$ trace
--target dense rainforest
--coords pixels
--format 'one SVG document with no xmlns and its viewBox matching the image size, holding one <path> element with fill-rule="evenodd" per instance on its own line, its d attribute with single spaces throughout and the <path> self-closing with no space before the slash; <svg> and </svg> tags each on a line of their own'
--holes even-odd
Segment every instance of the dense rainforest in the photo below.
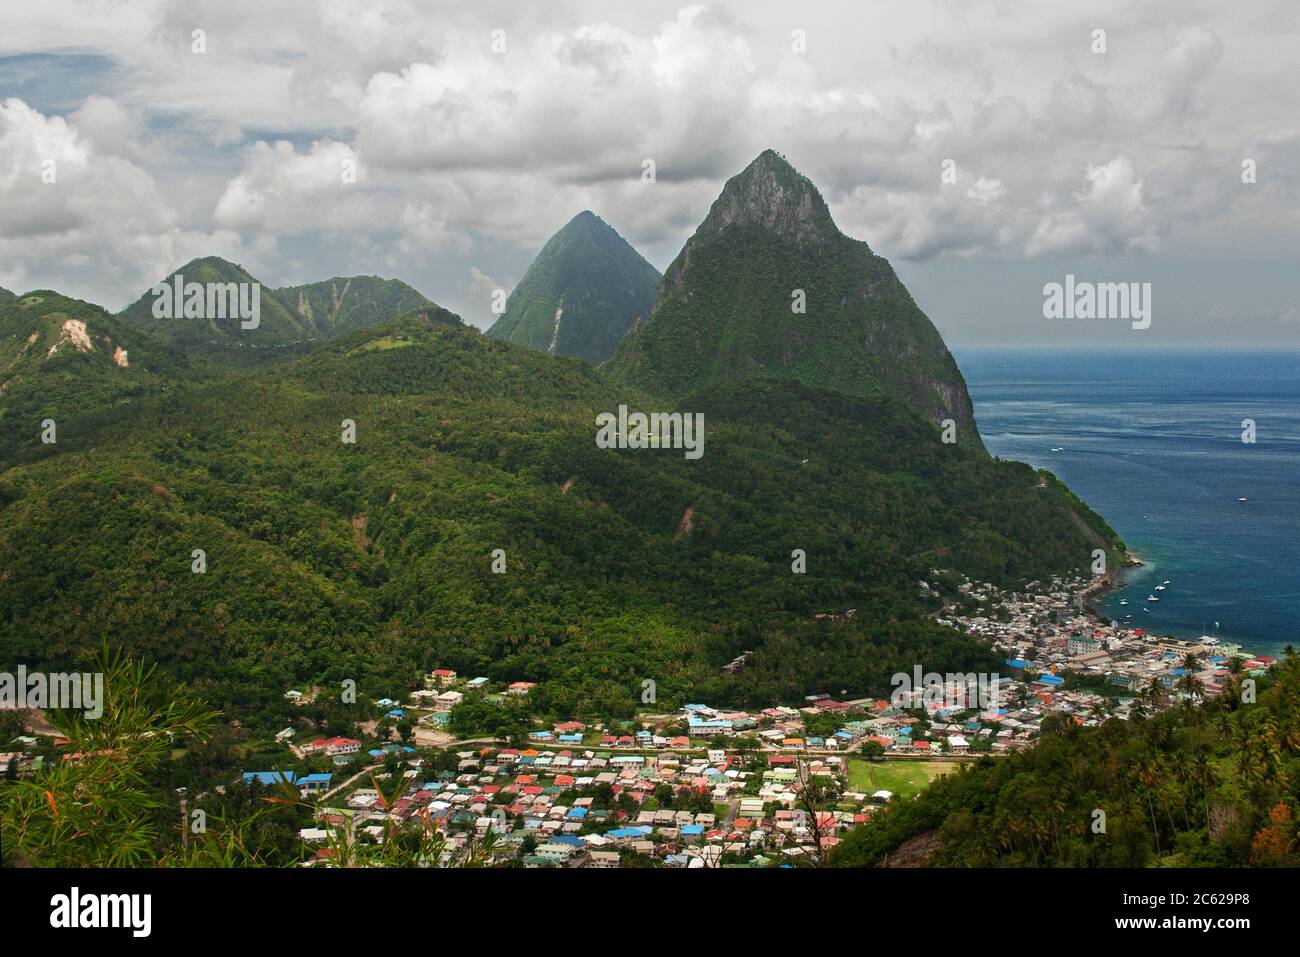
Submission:
<svg viewBox="0 0 1300 957">
<path fill-rule="evenodd" d="M 1049 475 L 948 443 L 902 400 L 842 394 L 789 381 L 756 378 L 711 384 L 672 407 L 705 414 L 706 454 L 693 462 L 674 449 L 604 450 L 594 444 L 595 415 L 623 404 L 647 410 L 664 406 L 583 361 L 540 354 L 491 340 L 435 306 L 319 344 L 300 357 L 250 371 L 237 367 L 91 406 L 61 392 L 4 420 L 8 437 L 0 472 L 0 661 L 67 667 L 84 660 L 105 638 L 191 682 L 209 701 L 247 719 L 275 720 L 288 686 L 355 679 L 366 693 L 400 695 L 435 665 L 501 679 L 538 681 L 537 706 L 575 714 L 631 714 L 646 678 L 656 682 L 660 700 L 763 705 L 820 691 L 882 694 L 892 673 L 920 661 L 939 670 L 970 670 L 990 660 L 988 650 L 929 620 L 916 583 L 937 566 L 1001 584 L 1084 570 L 1095 547 L 1122 550 L 1112 531 Z M 756 652 L 739 675 L 724 675 L 720 667 L 744 649 Z M 40 419 L 57 418 L 57 443 L 40 442 Z M 858 609 L 848 622 L 814 622 L 813 614 Z M 794 549 L 806 553 L 806 574 L 791 571 Z M 505 551 L 505 573 L 491 570 L 496 549 Z M 344 442 L 345 420 L 355 423 L 356 442 Z"/>
</svg>

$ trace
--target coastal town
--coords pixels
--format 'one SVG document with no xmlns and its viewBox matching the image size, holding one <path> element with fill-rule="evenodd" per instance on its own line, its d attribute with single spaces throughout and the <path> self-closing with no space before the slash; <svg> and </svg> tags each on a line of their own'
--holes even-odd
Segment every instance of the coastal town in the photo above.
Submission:
<svg viewBox="0 0 1300 957">
<path fill-rule="evenodd" d="M 987 644 L 1003 661 L 1005 674 L 898 674 L 890 697 L 841 699 L 824 694 L 759 710 L 735 710 L 691 702 L 669 712 L 645 711 L 626 722 L 535 721 L 520 741 L 504 741 L 492 735 L 457 738 L 454 717 L 471 702 L 525 708 L 534 683 L 498 683 L 443 667 L 429 671 L 418 690 L 372 702 L 380 718 L 359 724 L 354 735 L 309 736 L 296 723 L 273 736 L 285 760 L 242 771 L 237 782 L 261 792 L 288 791 L 312 809 L 312 824 L 299 830 L 306 866 L 332 863 L 338 836 L 379 843 L 404 822 L 419 820 L 441 832 L 441 864 L 474 847 L 489 846 L 488 860 L 532 867 L 763 867 L 823 860 L 847 832 L 969 762 L 1032 746 L 1049 719 L 1093 725 L 1112 717 L 1123 719 L 1221 693 L 1229 676 L 1261 676 L 1275 661 L 1206 636 L 1194 641 L 1158 636 L 1098 617 L 1087 605 L 1099 580 L 1053 580 L 1008 593 L 986 583 L 961 582 L 961 604 L 944 602 L 935 619 Z M 0 756 L 0 766 L 25 775 L 41 767 L 36 735 L 19 735 Z M 311 703 L 320 689 L 288 689 L 285 699 L 296 706 Z M 842 620 L 852 612 L 818 617 Z M 744 668 L 743 656 L 726 667 Z"/>
<path fill-rule="evenodd" d="M 318 808 L 322 826 L 302 832 L 305 840 L 324 841 L 329 826 L 358 829 L 380 840 L 385 819 L 425 814 L 446 826 L 448 856 L 492 831 L 499 837 L 496 854 L 535 867 L 613 867 L 651 864 L 665 867 L 768 866 L 825 855 L 847 832 L 968 761 L 1032 746 L 1045 721 L 1055 716 L 1086 726 L 1220 694 L 1230 675 L 1261 676 L 1274 662 L 1208 636 L 1187 640 L 1146 634 L 1143 630 L 1101 620 L 1085 606 L 1098 580 L 1057 580 L 1006 593 L 986 583 L 962 583 L 960 591 L 996 615 L 937 614 L 936 619 L 992 645 L 1004 658 L 1006 673 L 978 683 L 975 676 L 943 676 L 930 688 L 897 689 L 890 699 L 838 700 L 828 695 L 815 695 L 800 704 L 745 712 L 692 703 L 669 715 L 643 714 L 635 731 L 567 721 L 529 732 L 527 747 L 467 746 L 455 751 L 455 766 L 429 775 L 418 759 L 403 762 L 409 785 L 388 807 L 366 774 L 330 791 Z M 492 694 L 488 680 L 438 668 L 410 703 L 421 712 L 417 725 L 438 728 L 468 694 Z M 361 746 L 358 740 L 334 740 L 306 745 L 345 757 Z M 391 744 L 368 752 L 376 760 L 415 749 Z M 526 696 L 531 685 L 519 681 L 494 692 L 501 696 Z M 455 746 L 436 732 L 427 743 Z M 267 784 L 275 772 L 252 772 Z M 331 784 L 299 781 L 306 788 Z"/>
</svg>

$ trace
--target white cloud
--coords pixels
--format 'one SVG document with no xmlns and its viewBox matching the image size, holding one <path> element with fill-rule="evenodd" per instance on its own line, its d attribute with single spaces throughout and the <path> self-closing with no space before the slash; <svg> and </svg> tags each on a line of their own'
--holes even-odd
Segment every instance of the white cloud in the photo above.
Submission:
<svg viewBox="0 0 1300 957">
<path fill-rule="evenodd" d="M 362 262 L 417 284 L 430 297 L 472 310 L 478 276 L 517 275 L 540 243 L 581 208 L 595 209 L 661 267 L 677 252 L 728 176 L 768 145 L 780 149 L 822 188 L 841 227 L 894 258 L 1300 253 L 1300 221 L 1291 214 L 1300 164 L 1289 56 L 1300 29 L 1295 11 L 1222 11 L 1209 0 L 1099 0 L 1086 11 L 1060 5 L 1026 17 L 1001 0 L 915 0 L 866 33 L 844 29 L 845 9 L 835 4 L 791 8 L 775 0 L 668 8 L 578 0 L 543 4 L 333 0 L 291 11 L 256 0 L 46 0 L 0 34 L 0 53 L 96 53 L 113 63 L 95 94 L 65 111 L 5 106 L 0 157 L 0 276 L 68 285 L 110 301 L 135 292 L 180 256 L 234 250 L 272 281 L 339 274 Z M 34 156 L 62 156 L 59 195 L 28 188 Z M 1092 55 L 1087 41 L 1097 23 L 1108 29 L 1109 53 Z M 1259 184 L 1240 184 L 1240 161 L 1259 159 Z M 208 31 L 208 53 L 192 54 L 188 37 L 195 26 Z M 945 188 L 938 179 L 945 157 L 958 163 L 958 184 Z M 360 167 L 356 185 L 341 183 L 341 165 L 350 158 Z M 658 182 L 640 184 L 641 160 L 656 160 Z M 791 28 L 806 29 L 807 53 L 790 49 Z M 492 52 L 492 30 L 506 30 L 507 52 Z"/>
<path fill-rule="evenodd" d="M 1088 252 L 1103 255 L 1115 253 L 1154 252 L 1159 247 L 1160 227 L 1152 211 L 1144 201 L 1142 184 L 1131 161 L 1121 155 L 1102 165 L 1086 167 L 1086 184 L 1066 207 L 1049 213 L 1041 221 L 1027 243 L 1026 252 L 1031 255 Z"/>
<path fill-rule="evenodd" d="M 373 227 L 376 202 L 366 189 L 365 174 L 351 145 L 324 139 L 314 143 L 303 153 L 286 141 L 258 142 L 251 149 L 243 171 L 228 183 L 214 209 L 215 222 L 230 229 L 277 233 L 291 233 L 321 230 L 364 229 Z"/>
</svg>

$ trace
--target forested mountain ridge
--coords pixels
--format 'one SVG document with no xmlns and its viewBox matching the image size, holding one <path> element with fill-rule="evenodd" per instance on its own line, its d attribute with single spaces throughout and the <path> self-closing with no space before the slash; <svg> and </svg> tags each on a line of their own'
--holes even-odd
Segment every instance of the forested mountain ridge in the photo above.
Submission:
<svg viewBox="0 0 1300 957">
<path fill-rule="evenodd" d="M 957 671 L 991 665 L 987 650 L 930 620 L 916 596 L 916 579 L 936 565 L 1001 582 L 1084 569 L 1094 548 L 1123 549 L 1111 530 L 1059 485 L 1021 464 L 992 461 L 979 450 L 945 444 L 901 399 L 849 395 L 775 379 L 720 380 L 690 398 L 708 422 L 707 453 L 696 462 L 671 449 L 600 449 L 594 443 L 595 416 L 625 402 L 648 409 L 653 401 L 585 362 L 512 347 L 467 328 L 452 314 L 433 306 L 378 326 L 355 329 L 297 359 L 66 417 L 55 446 L 30 441 L 0 463 L 0 659 L 65 665 L 85 658 L 105 636 L 195 682 L 215 702 L 246 716 L 275 714 L 289 685 L 352 678 L 376 696 L 410 687 L 422 669 L 442 665 L 503 679 L 537 680 L 536 706 L 569 713 L 631 714 L 645 678 L 656 680 L 661 699 L 766 704 L 830 687 L 882 694 L 892 673 L 920 660 Z M 722 675 L 720 664 L 752 647 L 751 664 L 738 676 Z M 859 608 L 851 623 L 816 624 L 813 613 Z M 806 575 L 790 570 L 796 547 L 809 556 Z M 505 575 L 490 569 L 497 548 L 508 558 Z M 342 442 L 345 419 L 356 424 L 356 444 Z M 205 552 L 206 571 L 193 572 L 194 549 Z"/>
<path fill-rule="evenodd" d="M 492 337 L 558 355 L 575 356 L 599 363 L 609 358 L 624 335 L 638 321 L 649 317 L 660 278 L 658 271 L 601 218 L 589 211 L 582 211 L 546 242 L 508 299 L 504 312 L 487 332 Z"/>
<path fill-rule="evenodd" d="M 964 380 L 933 324 L 919 309 L 886 260 L 874 254 L 866 244 L 841 234 L 817 188 L 774 151 L 767 150 L 727 183 L 700 226 L 665 272 L 650 320 L 626 336 L 609 364 L 612 374 L 642 389 L 668 397 L 682 396 L 709 383 L 755 375 L 781 377 L 856 395 L 888 395 L 903 399 L 933 426 L 950 419 L 956 424 L 956 441 L 982 448 Z"/>
<path fill-rule="evenodd" d="M 248 350 L 271 349 L 312 338 L 315 331 L 310 322 L 289 309 L 243 267 L 213 255 L 192 260 L 161 280 L 159 284 L 173 290 L 178 275 L 185 284 L 233 284 L 249 289 L 255 284 L 259 287 L 259 314 L 256 328 L 241 327 L 241 317 L 230 310 L 223 316 L 208 313 L 206 305 L 202 316 L 187 318 L 183 313 L 183 301 L 169 302 L 168 315 L 155 315 L 156 298 L 151 288 L 119 314 L 123 320 L 163 340 L 185 349 L 219 352 L 240 348 Z"/>
<path fill-rule="evenodd" d="M 271 290 L 271 294 L 312 329 L 318 338 L 330 338 L 363 326 L 379 324 L 405 312 L 433 305 L 427 298 L 402 281 L 371 276 L 351 276 Z"/>
<path fill-rule="evenodd" d="M 260 288 L 258 325 L 248 329 L 237 315 L 188 317 L 179 314 L 179 307 L 173 304 L 174 316 L 154 316 L 155 297 L 151 289 L 119 314 L 126 321 L 169 343 L 221 357 L 252 350 L 270 350 L 266 356 L 240 355 L 245 360 L 281 359 L 293 354 L 291 347 L 334 337 L 361 326 L 378 324 L 410 310 L 433 305 L 428 299 L 402 281 L 371 276 L 340 277 L 304 285 L 274 288 L 262 284 L 241 267 L 218 257 L 204 257 L 190 261 L 159 282 L 172 287 L 178 274 L 187 283 L 258 284 Z"/>
</svg>

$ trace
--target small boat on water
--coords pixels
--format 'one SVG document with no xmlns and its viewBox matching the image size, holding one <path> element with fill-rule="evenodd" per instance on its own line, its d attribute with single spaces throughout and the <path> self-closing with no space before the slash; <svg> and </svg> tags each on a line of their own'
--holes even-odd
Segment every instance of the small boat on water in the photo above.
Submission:
<svg viewBox="0 0 1300 957">
<path fill-rule="evenodd" d="M 1154 595 L 1149 595 L 1147 600 L 1150 602 L 1157 602 L 1161 599 Z"/>
<path fill-rule="evenodd" d="M 1162 583 L 1163 586 L 1166 586 L 1170 584 L 1170 580 L 1164 580 Z"/>
<path fill-rule="evenodd" d="M 1119 603 L 1122 606 L 1124 606 L 1128 604 L 1128 603 L 1127 599 L 1121 599 Z"/>
<path fill-rule="evenodd" d="M 1246 502 L 1249 500 L 1245 497 L 1239 497 L 1238 500 L 1240 502 Z"/>
<path fill-rule="evenodd" d="M 1164 585 L 1159 585 L 1155 587 L 1155 591 L 1160 591 L 1165 590 L 1166 586 Z"/>
<path fill-rule="evenodd" d="M 1062 452 L 1065 450 L 1061 447 L 1052 447 L 1049 451 L 1056 452 Z"/>
</svg>

